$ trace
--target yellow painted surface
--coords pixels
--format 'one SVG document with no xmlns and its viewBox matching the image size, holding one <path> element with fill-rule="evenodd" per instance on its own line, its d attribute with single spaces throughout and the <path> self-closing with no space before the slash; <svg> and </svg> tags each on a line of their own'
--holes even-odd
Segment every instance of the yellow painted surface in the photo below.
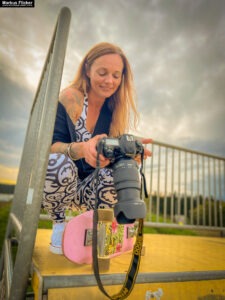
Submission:
<svg viewBox="0 0 225 300">
<path fill-rule="evenodd" d="M 190 271 L 219 270 L 225 270 L 225 238 L 196 237 L 188 236 L 158 235 L 151 235 L 149 234 L 144 236 L 144 244 L 146 248 L 146 252 L 141 261 L 140 272 L 167 272 Z M 35 249 L 33 259 L 33 261 L 40 271 L 41 275 L 62 274 L 60 275 L 73 274 L 91 274 L 92 270 L 90 265 L 77 265 L 69 261 L 63 256 L 56 255 L 51 253 L 48 248 L 50 239 L 51 231 L 49 230 L 38 230 Z M 110 272 L 111 273 L 125 272 L 129 263 L 132 254 L 130 253 L 112 259 L 111 263 Z"/>
<path fill-rule="evenodd" d="M 225 280 L 218 280 L 216 281 L 205 281 L 173 283 L 158 283 L 136 284 L 131 294 L 127 299 L 130 300 L 145 300 L 147 295 L 149 295 L 149 291 L 152 295 L 160 289 L 161 289 L 163 294 L 160 298 L 160 300 L 225 300 Z M 103 300 L 109 299 L 99 291 L 97 287 L 80 287 L 75 289 L 70 288 L 68 289 L 54 289 L 50 290 L 48 295 L 48 299 L 55 300 L 74 300 L 78 299 Z M 119 286 L 111 286 L 106 288 L 107 292 L 112 295 L 118 292 L 120 288 Z M 157 298 L 153 297 L 147 300 L 157 300 Z"/>
<path fill-rule="evenodd" d="M 225 238 L 209 237 L 175 236 L 171 235 L 149 235 L 144 236 L 144 243 L 146 247 L 145 255 L 142 259 L 139 272 L 143 273 L 162 272 L 173 272 L 225 270 Z M 164 296 L 160 299 L 170 300 L 190 300 L 194 299 L 203 300 L 225 299 L 225 280 L 218 280 L 214 281 L 197 281 L 193 282 L 141 284 L 136 285 L 131 295 L 128 299 L 145 299 L 144 295 L 148 291 L 155 291 L 159 288 L 163 289 Z M 77 275 L 94 274 L 90 265 L 78 265 L 68 261 L 65 257 L 52 254 L 48 249 L 51 234 L 51 230 L 38 230 L 33 258 L 33 263 L 39 271 L 41 276 L 58 275 Z M 57 300 L 82 299 L 107 299 L 102 296 L 97 287 L 84 287 L 80 288 L 50 290 L 47 298 Z M 130 253 L 112 259 L 108 273 L 113 274 L 127 272 L 131 257 Z M 118 286 L 107 287 L 110 293 L 118 292 L 119 288 Z M 38 289 L 37 279 L 35 282 L 35 290 Z M 215 298 L 217 295 L 223 295 L 224 298 Z M 208 294 L 211 298 L 205 298 Z M 86 298 L 81 298 L 82 294 Z"/>
</svg>

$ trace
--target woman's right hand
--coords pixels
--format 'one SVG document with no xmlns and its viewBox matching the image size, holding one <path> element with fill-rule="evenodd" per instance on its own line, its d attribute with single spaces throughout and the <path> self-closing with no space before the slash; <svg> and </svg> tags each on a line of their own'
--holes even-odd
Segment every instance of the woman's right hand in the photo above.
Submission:
<svg viewBox="0 0 225 300">
<path fill-rule="evenodd" d="M 99 140 L 108 136 L 105 134 L 100 134 L 102 135 L 97 135 L 86 142 L 83 143 L 83 153 L 85 161 L 93 167 L 96 168 L 97 164 L 97 152 L 96 147 Z M 103 168 L 107 166 L 110 162 L 110 160 L 106 158 L 101 154 L 99 156 L 100 167 Z"/>
</svg>

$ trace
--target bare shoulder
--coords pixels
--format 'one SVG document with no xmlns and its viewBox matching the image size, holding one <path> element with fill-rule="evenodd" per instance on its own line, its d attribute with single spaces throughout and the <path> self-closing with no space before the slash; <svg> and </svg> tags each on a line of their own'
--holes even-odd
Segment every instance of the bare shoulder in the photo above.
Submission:
<svg viewBox="0 0 225 300">
<path fill-rule="evenodd" d="M 59 101 L 62 103 L 71 119 L 74 123 L 76 122 L 80 115 L 81 114 L 83 105 L 84 97 L 82 93 L 80 91 L 73 87 L 68 87 L 61 91 L 60 95 L 59 96 Z"/>
<path fill-rule="evenodd" d="M 61 91 L 60 95 L 59 96 L 59 100 L 65 107 L 70 104 L 72 103 L 78 105 L 82 105 L 83 103 L 83 99 L 84 97 L 82 93 L 77 89 L 73 87 L 68 87 Z"/>
</svg>

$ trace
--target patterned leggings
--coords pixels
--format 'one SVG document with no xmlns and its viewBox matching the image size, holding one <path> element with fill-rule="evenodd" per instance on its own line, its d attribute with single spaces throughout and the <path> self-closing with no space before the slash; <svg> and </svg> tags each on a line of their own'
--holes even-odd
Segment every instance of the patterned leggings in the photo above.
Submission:
<svg viewBox="0 0 225 300">
<path fill-rule="evenodd" d="M 53 221 L 59 223 L 64 222 L 66 209 L 74 207 L 83 210 L 90 210 L 94 208 L 95 204 L 96 185 L 94 178 L 94 173 L 91 174 L 82 181 L 78 178 L 78 171 L 73 161 L 68 157 L 63 154 L 58 153 L 50 154 L 48 167 L 47 170 L 43 198 L 43 206 L 50 216 Z M 114 186 L 112 170 L 107 168 L 102 168 L 99 172 L 99 184 L 97 188 L 98 208 L 106 208 L 113 207 L 117 201 L 117 195 Z"/>
</svg>

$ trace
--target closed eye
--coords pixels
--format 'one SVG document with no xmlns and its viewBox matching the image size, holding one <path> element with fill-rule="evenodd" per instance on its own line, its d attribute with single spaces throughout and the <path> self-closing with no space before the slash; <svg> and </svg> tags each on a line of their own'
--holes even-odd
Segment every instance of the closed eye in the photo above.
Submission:
<svg viewBox="0 0 225 300">
<path fill-rule="evenodd" d="M 108 74 L 107 70 L 100 70 L 97 72 L 99 76 L 103 77 L 108 75 Z M 121 77 L 121 73 L 120 72 L 116 72 L 112 74 L 113 78 L 118 79 L 122 78 Z"/>
<path fill-rule="evenodd" d="M 102 69 L 103 70 L 100 70 L 97 72 L 99 76 L 104 76 L 108 73 L 106 71 Z"/>
<path fill-rule="evenodd" d="M 120 79 L 121 78 L 121 74 L 119 73 L 117 74 L 113 74 L 113 77 L 116 79 Z"/>
</svg>

